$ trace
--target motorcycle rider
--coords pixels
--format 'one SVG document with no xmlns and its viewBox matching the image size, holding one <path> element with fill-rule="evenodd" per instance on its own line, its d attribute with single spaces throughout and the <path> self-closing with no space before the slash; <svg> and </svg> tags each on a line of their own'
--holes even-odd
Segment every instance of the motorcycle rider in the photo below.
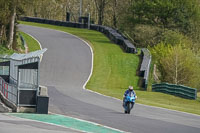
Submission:
<svg viewBox="0 0 200 133">
<path fill-rule="evenodd" d="M 133 86 L 129 86 L 129 87 L 125 92 L 123 98 L 123 106 L 125 109 L 125 98 L 127 95 L 132 96 L 130 95 L 134 95 L 137 100 L 137 97 L 135 91 L 133 90 Z M 134 105 L 134 102 L 131 108 L 132 109 Z"/>
</svg>

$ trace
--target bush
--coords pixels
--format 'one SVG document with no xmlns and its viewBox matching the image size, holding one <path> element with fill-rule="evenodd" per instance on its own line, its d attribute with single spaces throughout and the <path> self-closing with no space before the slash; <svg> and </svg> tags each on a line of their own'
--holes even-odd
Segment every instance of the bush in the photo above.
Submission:
<svg viewBox="0 0 200 133">
<path fill-rule="evenodd" d="M 159 43 L 162 37 L 162 32 L 164 31 L 160 28 L 155 26 L 147 25 L 137 25 L 132 29 L 127 29 L 127 31 L 131 37 L 132 38 L 133 38 L 136 43 L 136 46 L 141 48 L 142 47 L 153 46 Z"/>
<path fill-rule="evenodd" d="M 161 76 L 160 78 L 161 82 L 166 82 L 174 84 L 180 84 L 188 86 L 195 88 L 199 88 L 200 86 L 199 84 L 200 80 L 200 74 L 199 76 L 200 70 L 199 71 L 200 65 L 200 61 L 196 54 L 194 54 L 190 48 L 186 48 L 184 44 L 181 44 L 181 43 L 174 46 L 173 46 L 170 44 L 167 45 L 163 43 L 160 43 L 152 49 L 151 50 L 153 56 L 156 61 L 156 63 L 158 66 L 159 71 L 161 72 Z"/>
</svg>

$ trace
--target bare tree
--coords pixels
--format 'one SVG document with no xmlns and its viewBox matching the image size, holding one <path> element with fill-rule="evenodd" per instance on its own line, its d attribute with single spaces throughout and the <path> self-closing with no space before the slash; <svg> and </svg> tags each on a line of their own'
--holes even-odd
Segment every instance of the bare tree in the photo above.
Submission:
<svg viewBox="0 0 200 133">
<path fill-rule="evenodd" d="M 108 2 L 108 0 L 94 0 L 95 5 L 97 10 L 98 16 L 98 24 L 101 25 L 103 24 L 104 18 L 104 11 L 106 6 Z"/>
<path fill-rule="evenodd" d="M 12 49 L 12 46 L 14 38 L 15 23 L 16 11 L 16 1 L 15 0 L 11 1 L 13 2 L 11 6 L 11 14 L 10 21 L 9 34 L 9 38 L 7 46 L 8 49 Z"/>
<path fill-rule="evenodd" d="M 184 49 L 179 45 L 177 46 L 173 46 L 175 47 L 171 48 L 167 56 L 161 59 L 162 73 L 164 81 L 165 82 L 167 82 L 175 84 L 182 84 L 192 86 L 196 86 L 193 84 L 191 84 L 191 80 L 193 83 L 193 80 L 198 80 L 199 82 L 199 79 L 197 78 L 199 74 L 197 74 L 199 68 L 196 66 L 199 66 L 198 63 L 197 59 L 194 55 L 190 49 Z"/>
<path fill-rule="evenodd" d="M 114 1 L 113 4 L 113 24 L 114 28 L 117 28 L 117 10 L 116 12 L 117 8 L 118 0 L 112 0 Z"/>
</svg>

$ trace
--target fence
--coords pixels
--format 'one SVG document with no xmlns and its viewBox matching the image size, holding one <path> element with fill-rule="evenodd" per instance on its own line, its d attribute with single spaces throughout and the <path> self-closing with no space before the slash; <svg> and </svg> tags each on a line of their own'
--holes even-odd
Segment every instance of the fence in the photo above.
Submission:
<svg viewBox="0 0 200 133">
<path fill-rule="evenodd" d="M 143 77 L 142 80 L 142 87 L 146 89 L 147 89 L 148 82 L 148 78 L 150 69 L 151 59 L 151 55 L 148 49 L 144 48 L 141 50 L 142 61 L 140 69 L 140 76 Z"/>
<path fill-rule="evenodd" d="M 197 97 L 197 90 L 193 88 L 188 87 L 180 85 L 170 84 L 166 83 L 163 83 L 159 84 L 153 84 L 152 86 L 152 90 L 157 92 L 161 92 L 177 96 L 188 99 L 196 99 Z"/>
<path fill-rule="evenodd" d="M 4 79 L 0 77 L 0 90 L 5 97 L 10 101 L 15 104 L 17 104 L 17 93 L 18 95 L 17 88 L 18 87 L 13 84 L 12 85 L 7 83 Z"/>
</svg>

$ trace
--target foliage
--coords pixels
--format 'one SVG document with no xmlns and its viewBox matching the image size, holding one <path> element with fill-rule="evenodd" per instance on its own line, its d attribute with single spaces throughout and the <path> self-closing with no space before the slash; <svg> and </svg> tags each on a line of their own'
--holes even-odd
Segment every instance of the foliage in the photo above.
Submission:
<svg viewBox="0 0 200 133">
<path fill-rule="evenodd" d="M 9 50 L 9 49 L 4 46 L 6 45 L 0 45 L 0 55 L 8 54 L 9 55 L 13 54 L 15 52 L 13 50 Z"/>
<path fill-rule="evenodd" d="M 10 0 L 6 1 L 7 0 L 1 0 L 0 3 L 0 44 L 6 44 L 7 42 L 7 37 L 8 39 L 7 35 L 8 37 L 7 30 L 8 28 L 7 27 L 9 23 L 10 12 L 9 8 L 10 4 Z"/>
<path fill-rule="evenodd" d="M 189 32 L 191 28 L 192 22 L 198 19 L 199 17 L 199 4 L 197 0 L 150 0 L 152 1 L 146 0 L 133 0 L 133 4 L 131 8 L 132 14 L 132 18 L 130 19 L 134 22 L 132 23 L 151 24 L 156 25 L 163 28 L 168 28 L 172 29 L 176 28 L 185 33 Z"/>
<path fill-rule="evenodd" d="M 134 29 L 126 29 L 126 30 L 133 39 L 134 37 L 134 41 L 136 45 L 136 46 L 142 48 L 142 47 L 153 46 L 157 44 L 161 41 L 162 35 L 163 30 L 160 28 L 155 26 L 147 25 L 137 24 L 139 25 L 135 25 Z"/>
<path fill-rule="evenodd" d="M 154 58 L 157 62 L 158 68 L 161 73 L 162 77 L 160 77 L 162 82 L 166 82 L 174 84 L 182 84 L 188 86 L 195 87 L 193 88 L 198 88 L 200 87 L 199 84 L 200 80 L 198 79 L 200 78 L 199 73 L 200 73 L 199 69 L 200 65 L 200 61 L 197 56 L 193 53 L 191 49 L 184 46 L 186 45 L 182 44 L 178 44 L 174 46 L 173 46 L 169 44 L 167 45 L 163 43 L 160 43 L 151 50 L 151 52 Z"/>
<path fill-rule="evenodd" d="M 161 41 L 167 44 L 172 44 L 170 45 L 175 46 L 177 44 L 183 44 L 187 46 L 188 48 L 192 48 L 193 42 L 189 39 L 191 38 L 189 38 L 181 33 L 181 32 L 169 30 L 168 29 L 164 29 L 166 30 L 162 33 Z"/>
<path fill-rule="evenodd" d="M 16 22 L 17 18 L 15 17 L 25 12 L 23 10 L 22 7 L 25 5 L 23 4 L 29 1 L 27 0 L 0 0 L 0 44 L 2 44 L 6 45 L 7 48 L 12 49 L 18 50 L 17 43 L 17 26 L 16 28 L 17 20 Z"/>
</svg>

